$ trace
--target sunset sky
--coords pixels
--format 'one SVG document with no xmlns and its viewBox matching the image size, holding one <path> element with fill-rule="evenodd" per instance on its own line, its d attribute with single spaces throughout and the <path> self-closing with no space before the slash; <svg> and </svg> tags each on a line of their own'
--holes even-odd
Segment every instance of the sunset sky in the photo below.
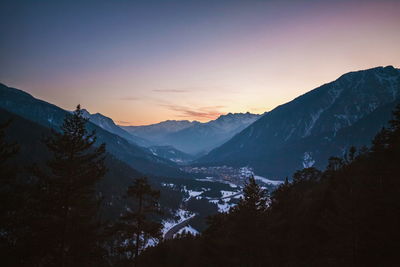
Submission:
<svg viewBox="0 0 400 267">
<path fill-rule="evenodd" d="M 197 1 L 148 0 L 140 1 L 117 0 L 99 1 L 47 1 L 41 0 L 24 1 L 1 1 L 0 32 L 0 82 L 26 91 L 37 97 L 70 110 L 79 103 L 92 113 L 99 112 L 112 118 L 119 124 L 130 125 L 150 124 L 169 119 L 182 119 L 207 121 L 229 112 L 246 112 L 263 113 L 349 71 L 389 65 L 400 67 L 400 1 L 393 0 L 369 1 L 314 1 L 310 0 L 282 1 L 257 0 Z"/>
</svg>

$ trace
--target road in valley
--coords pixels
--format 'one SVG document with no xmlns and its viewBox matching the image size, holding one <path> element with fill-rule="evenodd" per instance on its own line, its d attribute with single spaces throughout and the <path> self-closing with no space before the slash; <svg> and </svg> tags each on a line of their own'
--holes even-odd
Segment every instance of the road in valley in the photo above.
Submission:
<svg viewBox="0 0 400 267">
<path fill-rule="evenodd" d="M 190 220 L 197 216 L 198 215 L 195 215 L 177 224 L 168 230 L 164 235 L 164 239 L 172 239 L 177 232 L 186 226 L 187 226 Z"/>
<path fill-rule="evenodd" d="M 164 235 L 164 239 L 172 239 L 177 232 L 189 224 L 190 223 L 188 222 L 198 215 L 195 215 L 175 225 L 168 230 Z M 234 197 L 239 195 L 243 193 L 242 191 L 239 192 L 228 196 L 216 198 L 209 199 L 212 200 L 220 200 Z"/>
</svg>

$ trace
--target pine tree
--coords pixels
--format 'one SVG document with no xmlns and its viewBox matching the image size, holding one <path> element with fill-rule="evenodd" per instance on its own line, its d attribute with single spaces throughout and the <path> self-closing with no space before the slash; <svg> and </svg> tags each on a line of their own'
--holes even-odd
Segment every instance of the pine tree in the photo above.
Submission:
<svg viewBox="0 0 400 267">
<path fill-rule="evenodd" d="M 394 110 L 392 114 L 393 114 L 393 118 L 389 121 L 390 125 L 390 129 L 394 132 L 399 132 L 400 130 L 400 104 L 398 104 Z"/>
<path fill-rule="evenodd" d="M 263 189 L 256 183 L 255 179 L 252 175 L 248 181 L 247 181 L 243 190 L 244 196 L 235 208 L 236 209 L 250 211 L 264 211 L 267 207 L 267 191 Z"/>
<path fill-rule="evenodd" d="M 21 186 L 18 185 L 16 179 L 17 177 L 15 168 L 9 164 L 9 160 L 16 155 L 19 149 L 18 144 L 7 142 L 5 136 L 6 129 L 10 125 L 11 121 L 0 124 L 0 204 L 0 247 L 2 262 L 4 264 L 10 263 L 9 260 L 14 260 L 12 255 L 15 250 L 16 245 L 19 241 L 19 232 L 17 227 L 19 215 L 21 214 L 22 200 L 20 193 Z"/>
<path fill-rule="evenodd" d="M 253 176 L 247 181 L 243 190 L 243 197 L 235 207 L 231 208 L 229 212 L 215 215 L 209 221 L 210 225 L 209 229 L 205 232 L 205 239 L 215 241 L 209 249 L 215 251 L 220 255 L 211 256 L 217 260 L 215 266 L 257 266 L 257 259 L 261 253 L 262 247 L 264 241 L 258 238 L 264 223 L 261 218 L 265 215 L 267 208 L 267 191 L 261 188 L 256 182 Z M 218 260 L 225 257 L 223 262 Z"/>
<path fill-rule="evenodd" d="M 392 150 L 396 150 L 399 147 L 400 143 L 400 104 L 397 106 L 393 112 L 393 116 L 392 120 L 389 121 L 390 126 L 389 131 L 390 129 L 390 133 L 388 139 L 389 139 L 390 147 Z"/>
<path fill-rule="evenodd" d="M 327 170 L 330 171 L 336 171 L 343 167 L 344 165 L 344 160 L 342 158 L 336 157 L 331 157 L 328 159 L 328 163 Z"/>
<path fill-rule="evenodd" d="M 399 106 L 398 104 L 393 112 L 393 117 L 389 122 L 389 127 L 387 128 L 383 127 L 378 133 L 375 137 L 372 142 L 373 143 L 372 148 L 372 152 L 379 153 L 381 153 L 387 149 L 396 149 L 400 143 L 400 103 Z"/>
<path fill-rule="evenodd" d="M 130 201 L 126 213 L 121 216 L 118 222 L 110 226 L 110 230 L 116 243 L 114 255 L 115 254 L 119 255 L 119 261 L 125 261 L 132 262 L 133 260 L 135 266 L 138 266 L 138 258 L 140 253 L 149 241 L 158 242 L 161 238 L 161 231 L 162 225 L 150 217 L 161 213 L 158 201 L 160 195 L 160 191 L 154 190 L 148 182 L 146 177 L 136 179 L 133 185 L 128 188 L 127 193 L 128 198 Z"/>
<path fill-rule="evenodd" d="M 156 190 L 152 189 L 146 178 L 137 178 L 133 185 L 128 188 L 127 193 L 128 197 L 135 201 L 135 207 L 128 208 L 126 213 L 121 217 L 119 222 L 115 225 L 113 227 L 114 232 L 119 240 L 119 244 L 117 247 L 118 253 L 129 257 L 130 261 L 134 260 L 135 266 L 138 266 L 138 257 L 140 252 L 149 240 L 157 241 L 161 239 L 161 230 L 162 226 L 159 222 L 152 221 L 149 215 L 159 214 L 160 213 L 158 200 L 160 196 L 160 192 Z"/>
<path fill-rule="evenodd" d="M 305 168 L 301 170 L 297 171 L 293 174 L 293 181 L 294 183 L 298 183 L 306 181 L 314 182 L 318 181 L 321 177 L 322 176 L 322 172 L 317 169 L 313 167 L 309 167 L 311 168 Z"/>
<path fill-rule="evenodd" d="M 388 141 L 389 137 L 390 131 L 384 127 L 376 134 L 372 142 L 372 149 L 371 147 L 372 152 L 378 153 L 384 151 L 387 147 L 389 140 Z"/>
<path fill-rule="evenodd" d="M 374 146 L 371 150 L 364 147 L 357 151 L 351 148 L 346 158 L 331 158 L 329 167 L 322 173 L 314 169 L 307 169 L 297 172 L 297 178 L 292 184 L 287 181 L 272 193 L 271 202 L 266 212 L 248 212 L 247 207 L 251 207 L 254 211 L 258 199 L 254 181 L 249 181 L 245 191 L 245 197 L 241 202 L 241 209 L 231 209 L 229 213 L 220 213 L 211 217 L 209 221 L 210 225 L 192 244 L 186 239 L 173 239 L 162 243 L 154 249 L 144 251 L 143 258 L 152 263 L 147 266 L 397 266 L 399 261 L 398 249 L 400 213 L 400 167 L 399 163 L 400 153 L 400 107 L 398 107 L 389 126 L 375 138 Z M 188 252 L 197 251 L 190 254 L 190 262 L 184 257 Z"/>
<path fill-rule="evenodd" d="M 14 143 L 10 143 L 6 142 L 5 137 L 5 132 L 6 128 L 10 125 L 11 121 L 7 121 L 6 123 L 0 124 L 0 203 L 8 203 L 8 205 L 0 205 L 0 221 L 4 227 L 4 219 L 8 216 L 10 211 L 9 206 L 12 205 L 12 201 L 10 201 L 14 192 L 13 193 L 13 188 L 15 185 L 16 174 L 14 170 L 9 166 L 8 162 L 18 151 L 18 145 Z"/>
<path fill-rule="evenodd" d="M 59 133 L 54 131 L 51 137 L 47 138 L 46 144 L 53 157 L 47 162 L 48 170 L 35 169 L 34 172 L 38 178 L 38 193 L 37 191 L 39 218 L 36 227 L 45 229 L 39 234 L 39 238 L 42 242 L 41 246 L 45 243 L 42 261 L 60 266 L 86 266 L 92 264 L 99 255 L 99 224 L 96 218 L 98 204 L 95 195 L 95 184 L 105 175 L 106 169 L 104 163 L 105 144 L 95 147 L 96 138 L 94 132 L 88 133 L 85 127 L 87 120 L 83 116 L 79 104 L 74 112 L 66 117 Z"/>
<path fill-rule="evenodd" d="M 17 144 L 13 143 L 6 142 L 5 137 L 5 131 L 9 126 L 11 124 L 11 120 L 8 120 L 7 122 L 0 124 L 0 170 L 4 170 L 5 162 L 17 153 L 19 149 Z"/>
</svg>

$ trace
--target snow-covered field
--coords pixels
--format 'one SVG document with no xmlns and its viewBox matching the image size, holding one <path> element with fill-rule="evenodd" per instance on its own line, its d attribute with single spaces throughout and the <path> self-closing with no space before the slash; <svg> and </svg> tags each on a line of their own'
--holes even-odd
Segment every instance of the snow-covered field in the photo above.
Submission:
<svg viewBox="0 0 400 267">
<path fill-rule="evenodd" d="M 236 204 L 224 202 L 225 203 L 219 204 L 221 203 L 217 203 L 218 209 L 218 210 L 220 213 L 227 212 L 231 209 L 230 208 L 235 206 Z"/>
<path fill-rule="evenodd" d="M 247 167 L 243 167 L 241 168 L 240 169 L 241 174 L 243 178 L 243 179 L 247 179 L 247 178 L 252 176 L 257 180 L 268 185 L 278 186 L 283 183 L 283 181 L 271 180 L 261 176 L 256 175 L 252 169 L 252 168 Z"/>
<path fill-rule="evenodd" d="M 236 205 L 235 203 L 230 203 L 232 198 L 239 199 L 244 195 L 242 194 L 236 195 L 241 192 L 240 187 L 235 184 L 231 183 L 225 180 L 224 183 L 229 185 L 232 190 L 233 191 L 223 190 L 220 191 L 222 197 L 216 198 L 205 197 L 204 193 L 211 190 L 210 188 L 203 188 L 195 190 L 188 189 L 186 185 L 180 188 L 181 192 L 185 193 L 185 198 L 183 198 L 183 202 L 187 202 L 192 198 L 200 199 L 205 198 L 211 203 L 217 205 L 218 211 L 221 212 L 227 212 L 232 207 Z M 179 220 L 169 220 L 163 221 L 163 235 L 169 230 L 176 225 L 189 218 L 187 214 L 185 215 L 183 210 L 181 209 L 177 211 L 176 216 L 179 217 Z M 173 189 L 178 189 L 179 187 L 171 183 L 163 183 L 160 185 Z M 212 182 L 216 182 L 212 177 L 208 177 L 204 179 L 195 179 L 199 181 Z M 194 214 L 190 215 L 194 217 Z"/>
<path fill-rule="evenodd" d="M 241 192 L 239 191 L 229 191 L 221 190 L 221 198 L 214 199 L 210 199 L 208 200 L 209 202 L 214 204 L 217 205 L 218 209 L 218 212 L 228 212 L 230 208 L 235 206 L 237 204 L 233 203 L 230 203 L 232 198 L 239 199 L 243 196 L 242 192 L 241 194 L 237 194 Z"/>
<path fill-rule="evenodd" d="M 175 184 L 171 183 L 162 183 L 160 184 L 164 187 L 173 188 L 171 189 L 175 188 Z"/>
<path fill-rule="evenodd" d="M 255 175 L 254 178 L 256 180 L 258 180 L 266 184 L 275 185 L 273 186 L 278 186 L 283 183 L 283 181 L 279 181 L 267 179 L 267 178 Z"/>
<path fill-rule="evenodd" d="M 199 233 L 198 231 L 191 226 L 189 225 L 188 225 L 184 227 L 177 232 L 174 236 L 175 237 L 180 234 L 187 233 L 189 233 L 193 235 L 198 235 Z"/>
<path fill-rule="evenodd" d="M 233 207 L 237 205 L 237 201 L 243 197 L 242 187 L 228 181 L 224 181 L 216 180 L 212 177 L 208 177 L 195 180 L 202 182 L 218 182 L 228 184 L 231 189 L 227 188 L 224 190 L 220 190 L 220 197 L 209 197 L 215 194 L 211 188 L 206 187 L 213 187 L 209 184 L 204 183 L 204 187 L 197 186 L 192 188 L 188 185 L 177 185 L 170 183 L 162 183 L 162 186 L 177 190 L 178 190 L 184 194 L 184 198 L 182 200 L 183 205 L 191 199 L 205 199 L 209 202 L 217 206 L 218 212 L 224 213 L 229 211 Z M 187 210 L 179 209 L 175 212 L 175 219 L 165 220 L 162 222 L 163 226 L 163 235 L 165 235 L 170 229 L 188 219 L 193 218 L 196 214 Z M 244 180 L 253 175 L 256 181 L 260 182 L 260 186 L 264 189 L 268 189 L 272 186 L 278 186 L 284 182 L 282 181 L 271 180 L 261 176 L 255 175 L 252 169 L 248 167 L 244 167 L 239 169 Z M 178 233 L 182 233 L 184 231 L 194 234 L 198 233 L 194 228 L 188 225 L 180 229 Z M 212 194 L 208 197 L 208 191 L 211 191 Z"/>
<path fill-rule="evenodd" d="M 224 182 L 227 184 L 232 188 L 238 188 L 238 185 L 234 184 L 230 182 Z"/>
<path fill-rule="evenodd" d="M 189 188 L 185 185 L 182 187 L 176 185 L 172 183 L 162 183 L 160 184 L 164 187 L 167 187 L 173 189 L 179 190 L 184 193 L 185 193 L 186 196 L 185 197 L 183 200 L 183 202 L 187 202 L 188 201 L 192 198 L 200 199 L 201 197 L 199 196 L 203 194 L 203 193 L 212 190 L 209 188 L 202 187 L 201 190 L 195 190 L 187 189 Z"/>
<path fill-rule="evenodd" d="M 152 247 L 157 245 L 159 243 L 154 239 L 151 238 L 147 240 L 147 242 L 144 247 L 146 248 L 148 247 Z"/>
<path fill-rule="evenodd" d="M 186 188 L 188 187 L 184 186 L 183 185 L 183 189 L 181 191 L 186 193 L 188 196 L 182 200 L 185 202 L 189 201 L 192 198 L 201 199 L 200 195 L 204 194 L 203 193 L 212 190 L 209 188 L 201 188 L 201 191 L 191 190 Z"/>
<path fill-rule="evenodd" d="M 206 182 L 216 182 L 213 177 L 207 177 L 205 178 L 200 178 L 196 179 L 197 181 Z"/>
<path fill-rule="evenodd" d="M 227 191 L 221 190 L 220 193 L 221 191 L 222 198 L 226 198 L 230 196 L 234 195 L 238 193 L 238 191 Z"/>
</svg>

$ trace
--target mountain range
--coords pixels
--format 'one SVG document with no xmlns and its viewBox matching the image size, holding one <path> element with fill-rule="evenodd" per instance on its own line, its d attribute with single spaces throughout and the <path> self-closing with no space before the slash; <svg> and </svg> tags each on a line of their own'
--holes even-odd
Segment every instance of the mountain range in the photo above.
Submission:
<svg viewBox="0 0 400 267">
<path fill-rule="evenodd" d="M 170 120 L 155 124 L 143 126 L 122 126 L 122 128 L 132 134 L 146 139 L 158 146 L 171 146 L 185 153 L 193 155 L 200 154 L 204 154 L 216 147 L 222 144 L 231 138 L 236 134 L 258 119 L 261 115 L 248 113 L 228 113 L 208 122 L 203 123 L 196 121 L 189 121 L 185 120 L 177 121 Z"/>
<path fill-rule="evenodd" d="M 84 115 L 89 121 L 87 125 L 89 131 L 96 130 L 97 144 L 105 143 L 107 152 L 106 161 L 108 172 L 104 178 L 97 186 L 98 193 L 104 197 L 104 215 L 106 219 L 115 219 L 126 209 L 126 188 L 131 185 L 135 178 L 145 175 L 149 177 L 152 184 L 162 192 L 161 204 L 167 217 L 172 218 L 185 201 L 191 200 L 188 209 L 197 214 L 202 214 L 198 219 L 198 229 L 202 229 L 200 221 L 217 211 L 222 204 L 190 197 L 200 193 L 209 198 L 218 196 L 232 186 L 209 179 L 203 179 L 209 174 L 189 171 L 195 167 L 222 166 L 224 165 L 234 167 L 212 168 L 212 175 L 219 176 L 218 169 L 228 169 L 234 173 L 242 167 L 250 167 L 259 179 L 266 177 L 270 179 L 281 180 L 293 174 L 295 170 L 313 166 L 323 170 L 330 156 L 343 156 L 352 144 L 359 147 L 370 144 L 371 140 L 391 117 L 391 112 L 400 102 L 400 70 L 390 66 L 352 72 L 346 74 L 262 115 L 247 113 L 229 113 L 207 123 L 202 123 L 195 121 L 167 121 L 152 125 L 123 127 L 115 124 L 112 119 L 99 113 L 92 114 L 83 109 Z M 21 148 L 15 160 L 16 166 L 29 166 L 34 163 L 42 164 L 51 157 L 42 141 L 52 130 L 59 131 L 64 118 L 72 112 L 35 98 L 23 91 L 0 84 L 0 123 L 12 118 L 12 122 L 7 130 L 9 141 L 18 143 Z M 21 167 L 22 176 L 28 171 Z M 197 154 L 211 151 L 202 157 Z"/>
<path fill-rule="evenodd" d="M 180 121 L 169 120 L 157 124 L 142 126 L 117 126 L 112 119 L 98 113 L 92 114 L 84 110 L 85 116 L 89 119 L 88 128 L 97 132 L 98 143 L 106 143 L 108 152 L 119 160 L 142 173 L 154 175 L 181 177 L 190 177 L 181 171 L 179 165 L 186 164 L 194 160 L 191 164 L 197 166 L 216 166 L 251 167 L 257 174 L 273 179 L 281 179 L 292 174 L 295 170 L 312 166 L 324 169 L 329 156 L 342 156 L 351 145 L 361 146 L 367 145 L 378 130 L 390 119 L 391 111 L 400 101 L 400 70 L 390 66 L 346 73 L 334 81 L 323 85 L 305 94 L 262 115 L 247 113 L 230 113 L 205 123 L 184 120 Z M 23 91 L 0 84 L 0 108 L 45 127 L 58 130 L 65 116 L 71 112 L 31 96 Z"/>
<path fill-rule="evenodd" d="M 228 141 L 205 156 L 197 160 L 197 165 L 217 165 L 250 166 L 259 174 L 274 179 L 281 179 L 292 174 L 294 170 L 312 166 L 320 168 L 325 168 L 328 156 L 342 156 L 351 145 L 361 146 L 369 144 L 374 135 L 391 117 L 391 112 L 400 99 L 400 70 L 390 66 L 352 72 L 343 75 L 334 81 L 323 85 L 269 112 Z"/>
<path fill-rule="evenodd" d="M 176 163 L 186 163 L 196 158 L 196 154 L 202 153 L 204 154 L 229 139 L 234 135 L 256 120 L 260 115 L 248 113 L 229 113 L 209 122 L 203 123 L 197 121 L 179 120 L 170 120 L 154 124 L 143 126 L 122 126 L 116 125 L 112 119 L 100 113 L 91 114 L 85 109 L 83 109 L 83 114 L 89 121 L 107 131 L 123 138 L 133 144 L 141 146 L 143 150 L 148 150 L 154 155 L 170 160 Z"/>
</svg>

